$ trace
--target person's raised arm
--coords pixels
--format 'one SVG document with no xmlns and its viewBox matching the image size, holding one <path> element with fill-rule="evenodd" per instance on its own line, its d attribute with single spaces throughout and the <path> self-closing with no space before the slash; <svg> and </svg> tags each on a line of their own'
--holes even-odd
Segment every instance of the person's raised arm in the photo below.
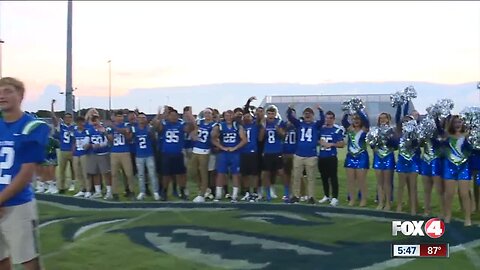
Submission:
<svg viewBox="0 0 480 270">
<path fill-rule="evenodd" d="M 244 109 L 244 114 L 248 114 L 246 113 L 250 114 L 250 105 L 252 101 L 256 100 L 256 98 L 257 97 L 253 96 L 249 98 L 244 106 L 243 111 Z"/>
<path fill-rule="evenodd" d="M 348 120 L 349 115 L 346 113 L 345 113 L 342 119 L 341 123 L 342 125 L 345 129 L 345 130 L 349 130 L 348 129 L 350 126 L 351 125 L 349 121 Z"/>
<path fill-rule="evenodd" d="M 324 127 L 323 126 L 325 123 L 325 115 L 323 110 L 319 104 L 317 107 L 319 114 L 319 119 L 316 123 L 318 128 Z"/>
<path fill-rule="evenodd" d="M 288 121 L 290 121 L 297 129 L 300 125 L 300 121 L 293 115 L 293 109 L 289 106 L 287 110 L 287 117 Z"/>
<path fill-rule="evenodd" d="M 51 102 L 51 113 L 52 123 L 55 128 L 58 128 L 59 124 L 59 120 L 55 113 L 54 106 L 54 105 L 56 101 L 54 98 Z"/>
</svg>

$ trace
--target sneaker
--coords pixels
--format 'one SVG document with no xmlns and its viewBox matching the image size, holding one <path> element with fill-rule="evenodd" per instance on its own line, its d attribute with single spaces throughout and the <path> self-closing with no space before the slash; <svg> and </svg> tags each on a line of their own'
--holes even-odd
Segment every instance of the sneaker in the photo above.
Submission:
<svg viewBox="0 0 480 270">
<path fill-rule="evenodd" d="M 232 198 L 231 201 L 231 203 L 237 203 L 237 201 L 238 203 L 237 198 Z"/>
<path fill-rule="evenodd" d="M 68 191 L 72 192 L 75 191 L 75 185 L 73 181 L 75 180 L 72 180 L 72 182 L 68 190 Z"/>
<path fill-rule="evenodd" d="M 205 198 L 202 196 L 198 195 L 198 196 L 194 198 L 193 202 L 197 203 L 201 203 L 205 202 Z"/>
<path fill-rule="evenodd" d="M 270 195 L 271 199 L 277 199 L 278 197 L 275 192 L 275 189 L 272 187 L 270 187 Z"/>
<path fill-rule="evenodd" d="M 324 196 L 320 201 L 319 199 L 319 203 L 323 204 L 324 203 L 330 202 L 330 198 L 326 196 Z"/>
<path fill-rule="evenodd" d="M 92 193 L 90 192 L 86 192 L 84 196 L 84 198 L 90 198 L 92 195 Z"/>
<path fill-rule="evenodd" d="M 336 207 L 334 206 L 338 206 L 339 202 L 338 199 L 334 198 L 332 198 L 330 204 L 330 205 Z"/>
<path fill-rule="evenodd" d="M 172 192 L 172 196 L 175 197 L 180 197 L 178 192 L 175 190 Z"/>
<path fill-rule="evenodd" d="M 95 199 L 102 198 L 102 193 L 98 192 L 96 192 L 90 196 L 91 199 Z"/>
<path fill-rule="evenodd" d="M 113 198 L 113 197 L 112 193 L 108 192 L 107 192 L 103 199 L 106 200 L 112 200 Z"/>
<path fill-rule="evenodd" d="M 228 192 L 225 196 L 225 200 L 226 198 L 227 200 L 232 198 L 230 194 Z"/>
<path fill-rule="evenodd" d="M 154 195 L 154 199 L 155 201 L 159 201 L 161 198 L 158 192 L 155 192 Z"/>
<path fill-rule="evenodd" d="M 86 193 L 82 191 L 80 191 L 73 196 L 74 197 L 85 197 L 85 195 Z"/>
<path fill-rule="evenodd" d="M 315 204 L 315 199 L 312 197 L 311 196 L 308 200 L 308 204 Z"/>
<path fill-rule="evenodd" d="M 49 189 L 48 193 L 51 194 L 58 194 L 59 192 L 59 191 L 55 185 L 53 187 L 52 185 Z"/>
<path fill-rule="evenodd" d="M 250 193 L 248 192 L 246 192 L 245 195 L 241 200 L 241 201 L 245 201 L 249 199 L 250 197 Z"/>
<path fill-rule="evenodd" d="M 35 193 L 43 193 L 47 190 L 45 190 L 45 187 L 42 183 L 41 185 L 37 185 L 37 187 Z"/>
<path fill-rule="evenodd" d="M 301 202 L 305 202 L 307 199 L 306 200 L 305 196 L 301 196 L 299 200 Z"/>
<path fill-rule="evenodd" d="M 292 205 L 293 204 L 299 203 L 299 201 L 300 201 L 298 197 L 293 196 L 289 201 Z"/>
<path fill-rule="evenodd" d="M 145 197 L 146 194 L 141 192 L 141 194 L 140 192 L 136 198 L 136 200 L 141 201 L 143 201 Z"/>
</svg>

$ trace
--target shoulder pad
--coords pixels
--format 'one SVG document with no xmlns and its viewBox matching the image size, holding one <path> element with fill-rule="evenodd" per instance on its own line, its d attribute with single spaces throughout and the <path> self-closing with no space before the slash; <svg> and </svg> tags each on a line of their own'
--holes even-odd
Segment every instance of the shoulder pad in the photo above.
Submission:
<svg viewBox="0 0 480 270">
<path fill-rule="evenodd" d="M 43 121 L 39 120 L 33 120 L 29 122 L 23 127 L 22 133 L 23 135 L 27 135 L 29 134 L 39 126 L 44 124 L 47 125 L 47 123 Z"/>
</svg>

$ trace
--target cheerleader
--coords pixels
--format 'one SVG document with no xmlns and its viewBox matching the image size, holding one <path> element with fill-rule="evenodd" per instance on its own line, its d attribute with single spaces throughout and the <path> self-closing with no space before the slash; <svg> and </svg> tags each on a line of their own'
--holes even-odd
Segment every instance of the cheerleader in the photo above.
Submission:
<svg viewBox="0 0 480 270">
<path fill-rule="evenodd" d="M 431 210 L 431 204 L 432 190 L 434 185 L 439 197 L 440 205 L 440 218 L 445 217 L 445 202 L 444 195 L 445 189 L 443 180 L 441 176 L 442 174 L 442 143 L 439 136 L 443 136 L 443 130 L 437 117 L 435 121 L 437 131 L 433 137 L 426 140 L 420 145 L 423 151 L 421 156 L 420 167 L 420 175 L 422 175 L 424 190 L 424 215 L 429 217 Z"/>
<path fill-rule="evenodd" d="M 390 211 L 391 207 L 392 183 L 392 179 L 393 173 L 395 166 L 395 159 L 394 155 L 395 147 L 395 143 L 393 139 L 389 139 L 386 144 L 376 146 L 371 144 L 374 154 L 373 167 L 375 170 L 375 174 L 377 179 L 377 183 L 378 203 L 377 210 L 381 210 Z M 387 113 L 381 113 L 378 117 L 377 126 L 390 126 L 391 120 L 391 115 Z"/>
<path fill-rule="evenodd" d="M 415 120 L 413 116 L 407 115 L 409 106 L 407 102 L 404 107 L 404 116 L 400 122 L 401 112 L 401 106 L 397 107 L 396 118 L 399 147 L 399 150 L 396 167 L 399 178 L 399 186 L 397 192 L 397 212 L 402 212 L 403 200 L 403 193 L 405 185 L 407 186 L 408 194 L 410 205 L 410 212 L 412 215 L 416 215 L 417 205 L 417 188 L 418 164 L 420 154 L 419 152 L 418 143 L 415 139 L 410 147 L 406 147 L 402 138 L 402 124 L 412 120 Z"/>
<path fill-rule="evenodd" d="M 480 150 L 475 149 L 477 150 L 473 150 L 469 158 L 470 168 L 474 182 L 473 184 L 474 192 L 474 203 L 472 209 L 472 211 L 479 211 L 480 209 Z"/>
<path fill-rule="evenodd" d="M 354 206 L 356 199 L 355 193 L 360 189 L 361 195 L 360 207 L 366 206 L 367 200 L 367 190 L 366 175 L 369 168 L 369 157 L 365 139 L 369 129 L 369 120 L 365 113 L 361 111 L 357 111 L 357 113 L 352 116 L 352 124 L 348 120 L 348 114 L 345 114 L 342 120 L 342 124 L 346 131 L 346 134 L 348 138 L 348 148 L 344 166 L 346 168 L 347 178 L 348 194 L 350 199 L 349 206 Z"/>
<path fill-rule="evenodd" d="M 471 176 L 468 159 L 469 152 L 471 152 L 471 146 L 466 139 L 466 128 L 463 121 L 458 115 L 454 115 L 449 120 L 447 126 L 446 138 L 444 145 L 446 151 L 443 166 L 443 177 L 445 185 L 445 222 L 448 223 L 451 221 L 452 211 L 452 204 L 457 184 L 459 189 L 460 197 L 465 215 L 465 226 L 471 226 L 471 205 L 469 191 Z"/>
</svg>

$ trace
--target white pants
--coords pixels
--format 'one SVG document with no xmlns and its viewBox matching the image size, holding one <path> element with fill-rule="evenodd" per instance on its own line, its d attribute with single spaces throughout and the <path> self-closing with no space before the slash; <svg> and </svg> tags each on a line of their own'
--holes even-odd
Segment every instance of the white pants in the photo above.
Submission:
<svg viewBox="0 0 480 270">
<path fill-rule="evenodd" d="M 0 261 L 10 257 L 12 264 L 19 264 L 27 262 L 39 256 L 38 239 L 38 216 L 36 202 L 32 201 L 21 205 L 6 207 L 3 210 L 3 215 L 0 219 Z"/>
</svg>

